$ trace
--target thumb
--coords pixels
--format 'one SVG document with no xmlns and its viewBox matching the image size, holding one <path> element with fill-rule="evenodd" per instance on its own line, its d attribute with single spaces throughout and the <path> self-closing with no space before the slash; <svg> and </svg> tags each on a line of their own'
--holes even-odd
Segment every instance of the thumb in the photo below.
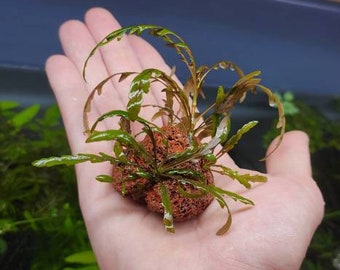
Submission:
<svg viewBox="0 0 340 270">
<path fill-rule="evenodd" d="M 297 176 L 311 176 L 311 166 L 309 146 L 309 139 L 306 133 L 299 131 L 290 131 L 285 134 L 281 143 L 277 149 L 273 153 L 272 151 L 278 142 L 278 138 L 275 139 L 268 148 L 267 153 L 271 153 L 266 160 L 266 164 L 267 172 L 272 175 L 277 174 L 282 175 L 289 174 L 293 174 Z"/>
</svg>

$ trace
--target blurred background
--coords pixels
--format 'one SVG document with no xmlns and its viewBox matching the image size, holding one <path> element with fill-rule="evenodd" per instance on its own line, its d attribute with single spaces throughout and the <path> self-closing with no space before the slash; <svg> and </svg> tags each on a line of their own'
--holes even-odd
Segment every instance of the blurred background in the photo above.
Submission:
<svg viewBox="0 0 340 270">
<path fill-rule="evenodd" d="M 210 64 L 222 59 L 234 60 L 247 72 L 258 69 L 262 71 L 265 84 L 273 88 L 316 93 L 337 93 L 340 82 L 338 63 L 340 58 L 340 5 L 334 1 L 318 0 L 238 0 L 194 1 L 183 0 L 161 1 L 89 0 L 2 0 L 0 11 L 0 67 L 3 72 L 15 70 L 42 70 L 46 59 L 49 55 L 61 52 L 57 34 L 59 25 L 68 19 L 82 19 L 87 9 L 94 6 L 101 6 L 110 9 L 123 26 L 147 23 L 162 25 L 182 35 L 193 50 L 199 63 Z M 164 50 L 163 54 L 170 64 L 177 64 L 177 56 L 170 50 Z M 213 86 L 222 81 L 223 73 L 210 77 L 209 83 Z M 178 65 L 178 73 L 181 78 L 182 66 Z M 0 88 L 3 89 L 3 80 L 0 80 Z"/>
</svg>

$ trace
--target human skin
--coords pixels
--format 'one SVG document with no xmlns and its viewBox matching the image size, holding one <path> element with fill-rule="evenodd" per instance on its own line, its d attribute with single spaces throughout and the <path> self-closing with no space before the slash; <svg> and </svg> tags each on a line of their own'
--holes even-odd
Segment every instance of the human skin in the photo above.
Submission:
<svg viewBox="0 0 340 270">
<path fill-rule="evenodd" d="M 218 236 L 214 233 L 225 223 L 226 213 L 215 200 L 203 214 L 192 220 L 175 224 L 176 234 L 166 233 L 160 216 L 123 197 L 108 184 L 98 183 L 94 177 L 100 174 L 111 174 L 112 166 L 106 163 L 98 164 L 85 163 L 76 165 L 79 199 L 80 204 L 92 246 L 101 269 L 285 269 L 299 269 L 311 239 L 323 216 L 324 206 L 322 195 L 311 175 L 311 169 L 308 137 L 300 131 L 293 131 L 285 134 L 281 145 L 266 160 L 268 183 L 258 184 L 248 191 L 237 183 L 217 175 L 214 182 L 220 187 L 239 193 L 255 202 L 255 207 L 248 207 L 228 200 L 233 218 L 232 228 L 224 235 Z M 113 42 L 91 58 L 88 66 L 86 83 L 81 76 L 84 62 L 90 51 L 106 34 L 121 27 L 109 12 L 101 8 L 93 8 L 86 13 L 84 22 L 73 20 L 65 22 L 60 29 L 60 39 L 65 54 L 51 56 L 46 62 L 46 70 L 50 84 L 54 92 L 61 111 L 72 153 L 96 153 L 112 149 L 111 142 L 86 144 L 82 121 L 83 106 L 88 95 L 95 85 L 111 73 L 127 71 L 140 71 L 146 68 L 157 68 L 170 73 L 170 69 L 154 48 L 139 37 L 131 36 L 126 37 L 119 42 Z M 121 83 L 112 80 L 109 90 L 103 92 L 101 96 L 95 99 L 90 118 L 94 119 L 108 110 L 125 108 L 128 99 L 126 87 L 129 81 Z M 147 98 L 149 103 L 160 103 L 162 96 L 156 85 Z M 218 162 L 234 169 L 245 171 L 234 163 L 230 157 L 224 155 Z M 274 141 L 269 148 L 268 154 L 276 144 Z M 103 125 L 116 125 L 111 122 Z M 150 111 L 143 111 L 145 115 Z"/>
</svg>

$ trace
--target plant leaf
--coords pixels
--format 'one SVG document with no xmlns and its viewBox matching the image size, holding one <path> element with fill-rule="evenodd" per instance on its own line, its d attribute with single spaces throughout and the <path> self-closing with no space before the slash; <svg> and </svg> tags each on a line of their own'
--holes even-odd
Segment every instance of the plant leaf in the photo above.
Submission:
<svg viewBox="0 0 340 270">
<path fill-rule="evenodd" d="M 123 145 L 131 146 L 135 148 L 139 149 L 140 147 L 138 143 L 131 134 L 128 133 L 124 131 L 117 129 L 119 130 L 113 130 L 97 131 L 93 131 L 91 135 L 87 138 L 86 142 L 88 143 L 92 142 L 107 141 L 115 140 L 119 142 Z"/>
<path fill-rule="evenodd" d="M 14 116 L 10 121 L 10 122 L 16 129 L 20 129 L 26 124 L 32 120 L 38 113 L 40 109 L 40 105 L 36 104 L 35 104 L 21 111 Z"/>
<path fill-rule="evenodd" d="M 98 175 L 97 177 L 96 175 L 96 180 L 100 182 L 111 183 L 114 181 L 113 177 L 110 175 Z"/>
<path fill-rule="evenodd" d="M 9 232 L 14 232 L 18 230 L 16 222 L 10 219 L 0 219 L 0 235 L 2 235 Z"/>
<path fill-rule="evenodd" d="M 226 223 L 218 230 L 217 235 L 221 235 L 227 232 L 229 229 L 231 225 L 232 221 L 231 213 L 229 208 L 226 202 L 223 197 L 223 195 L 226 195 L 236 201 L 239 201 L 247 205 L 254 205 L 254 203 L 250 200 L 240 195 L 230 191 L 225 190 L 216 186 L 213 184 L 207 184 L 193 180 L 185 179 L 181 180 L 182 183 L 188 183 L 192 185 L 196 188 L 202 191 L 202 192 L 209 193 L 214 197 L 219 204 L 221 208 L 227 208 L 228 213 L 228 217 Z"/>
<path fill-rule="evenodd" d="M 224 88 L 221 86 L 219 86 L 217 91 L 216 100 L 215 99 L 216 106 L 217 106 L 222 103 L 223 103 L 223 102 L 225 99 L 226 95 L 224 91 Z"/>
<path fill-rule="evenodd" d="M 227 220 L 225 224 L 216 232 L 217 233 L 215 234 L 220 236 L 224 234 L 229 231 L 230 228 L 232 224 L 232 216 L 229 208 L 227 204 L 225 206 L 227 209 L 228 214 L 227 212 L 228 217 L 227 215 Z"/>
<path fill-rule="evenodd" d="M 113 41 L 116 40 L 118 41 L 122 39 L 125 34 L 130 34 L 140 35 L 144 32 L 148 30 L 148 33 L 156 37 L 160 37 L 171 47 L 175 48 L 177 53 L 179 54 L 181 58 L 192 72 L 196 70 L 194 63 L 192 54 L 190 49 L 183 39 L 175 33 L 165 28 L 159 26 L 153 25 L 138 25 L 126 27 L 117 30 L 110 33 L 99 42 L 97 44 L 91 51 L 89 55 L 85 61 L 83 69 L 83 77 L 85 80 L 86 76 L 85 72 L 89 60 L 100 47 L 104 46 Z"/>
<path fill-rule="evenodd" d="M 250 175 L 249 173 L 245 174 L 239 174 L 239 172 L 235 170 L 233 170 L 225 166 L 221 165 L 214 165 L 214 167 L 217 167 L 221 169 L 222 170 L 216 170 L 215 172 L 225 175 L 229 176 L 231 179 L 236 180 L 241 184 L 247 188 L 249 189 L 251 186 L 249 182 L 262 182 L 262 183 L 267 181 L 267 177 L 266 176 L 257 174 L 258 175 Z"/>
<path fill-rule="evenodd" d="M 119 142 L 117 141 L 116 141 L 113 148 L 115 155 L 115 157 L 119 160 L 124 163 L 128 162 L 128 161 L 124 152 L 123 148 Z"/>
<path fill-rule="evenodd" d="M 99 123 L 108 118 L 115 117 L 121 117 L 132 121 L 132 120 L 129 113 L 127 111 L 121 110 L 113 110 L 106 113 L 105 113 L 98 118 L 92 126 L 90 130 L 90 133 L 92 133 L 95 129 Z M 155 126 L 155 125 L 144 118 L 138 117 L 134 120 L 144 125 L 148 125 L 156 127 Z"/>
<path fill-rule="evenodd" d="M 271 152 L 267 154 L 267 155 L 264 159 L 273 153 L 278 147 L 282 141 L 285 130 L 286 123 L 283 105 L 282 104 L 277 96 L 268 88 L 262 85 L 257 85 L 257 87 L 261 89 L 263 92 L 267 94 L 269 101 L 269 106 L 276 105 L 278 112 L 278 121 L 276 127 L 278 129 L 280 129 L 279 140 L 278 138 L 277 143 Z"/>
<path fill-rule="evenodd" d="M 69 166 L 88 161 L 92 160 L 91 159 L 91 157 L 84 155 L 78 154 L 80 155 L 66 155 L 58 157 L 53 157 L 45 158 L 38 160 L 35 161 L 31 164 L 36 167 L 50 167 L 60 165 L 67 165 Z"/>
<path fill-rule="evenodd" d="M 224 194 L 220 191 L 226 192 L 222 189 L 218 188 L 214 185 L 206 185 L 205 188 L 211 195 L 213 195 L 219 204 L 221 208 L 226 208 L 228 213 L 227 219 L 225 224 L 218 230 L 216 234 L 218 235 L 222 235 L 226 233 L 230 228 L 232 223 L 232 216 L 229 208 L 226 202 L 222 196 Z"/>
<path fill-rule="evenodd" d="M 229 208 L 226 202 L 223 198 L 222 195 L 226 195 L 234 199 L 234 200 L 238 200 L 245 204 L 249 204 L 253 205 L 253 202 L 235 193 L 225 190 L 222 189 L 213 185 L 208 185 L 208 187 L 207 187 L 209 191 L 215 198 L 219 203 L 222 208 L 226 207 L 228 214 L 228 215 L 226 223 L 218 230 L 216 234 L 218 235 L 222 235 L 226 233 L 230 228 L 232 223 L 232 216 Z"/>
<path fill-rule="evenodd" d="M 64 165 L 71 166 L 80 163 L 88 161 L 92 163 L 97 163 L 107 161 L 111 163 L 119 163 L 120 161 L 111 156 L 101 152 L 100 151 L 99 155 L 91 154 L 84 154 L 80 153 L 76 155 L 66 155 L 58 157 L 52 157 L 40 159 L 33 162 L 32 165 L 38 167 L 48 167 L 60 165 Z"/>
<path fill-rule="evenodd" d="M 65 262 L 70 263 L 88 264 L 92 264 L 96 263 L 96 258 L 93 252 L 94 251 L 89 250 L 88 251 L 84 251 L 75 253 L 70 255 L 65 258 Z"/>
<path fill-rule="evenodd" d="M 54 125 L 60 125 L 60 120 L 61 116 L 59 108 L 57 104 L 53 104 L 53 105 L 47 108 L 44 114 L 43 119 L 43 120 L 51 126 Z"/>
<path fill-rule="evenodd" d="M 173 177 L 174 176 L 184 177 L 185 178 L 195 180 L 200 180 L 204 179 L 204 175 L 200 172 L 196 170 L 189 169 L 183 168 L 175 168 L 167 171 L 163 172 L 165 174 Z"/>
<path fill-rule="evenodd" d="M 191 160 L 197 158 L 200 153 L 201 148 L 199 147 L 188 147 L 187 149 L 179 153 L 169 154 L 168 156 L 168 160 L 164 163 L 163 167 L 162 167 L 164 171 L 171 169 L 189 160 Z"/>
<path fill-rule="evenodd" d="M 142 102 L 143 102 L 143 94 L 145 94 L 149 92 L 150 88 L 150 80 L 153 75 L 159 75 L 160 73 L 158 70 L 154 69 L 148 69 L 144 70 L 135 77 L 132 82 L 130 87 L 129 100 L 129 101 L 127 105 L 127 110 L 129 114 L 130 119 L 134 121 L 136 120 L 140 111 Z"/>
<path fill-rule="evenodd" d="M 216 63 L 209 67 L 200 67 L 200 75 L 199 77 L 200 83 L 197 85 L 202 86 L 203 82 L 209 73 L 214 70 L 224 69 L 225 70 L 235 71 L 239 77 L 243 77 L 244 75 L 244 74 L 240 67 L 239 67 L 234 63 L 230 61 L 223 60 Z"/>
<path fill-rule="evenodd" d="M 224 145 L 221 151 L 221 153 L 225 153 L 229 151 L 234 148 L 237 143 L 239 142 L 243 135 L 258 124 L 258 121 L 251 121 L 246 124 L 242 126 L 243 127 L 239 129 L 236 134 L 235 134 L 227 140 L 227 141 Z"/>
<path fill-rule="evenodd" d="M 219 124 L 216 130 L 215 136 L 207 143 L 201 151 L 200 153 L 203 155 L 205 155 L 211 152 L 217 145 L 222 144 L 225 142 L 230 131 L 230 116 L 228 115 L 224 117 Z"/>
<path fill-rule="evenodd" d="M 14 109 L 19 107 L 19 103 L 12 101 L 0 101 L 0 110 L 2 110 L 2 111 Z"/>
<path fill-rule="evenodd" d="M 149 154 L 145 149 L 140 143 L 136 141 L 134 137 L 128 133 L 121 130 L 106 130 L 104 131 L 93 131 L 89 136 L 86 141 L 87 143 L 91 142 L 108 141 L 117 141 L 121 144 L 133 149 L 144 156 L 145 157 L 150 161 L 152 159 Z"/>
<path fill-rule="evenodd" d="M 223 102 L 219 101 L 219 104 L 216 104 L 215 108 L 215 112 L 220 114 L 227 113 L 233 108 L 235 103 L 240 102 L 241 102 L 245 99 L 247 91 L 255 91 L 257 86 L 261 80 L 260 78 L 256 77 L 257 76 L 261 74 L 261 72 L 259 71 L 255 71 L 241 77 L 240 78 L 229 90 L 225 95 L 225 98 Z"/>
<path fill-rule="evenodd" d="M 107 77 L 107 78 L 103 80 L 92 90 L 90 94 L 89 94 L 84 106 L 83 113 L 83 124 L 85 132 L 86 134 L 89 130 L 89 125 L 88 114 L 91 110 L 91 105 L 94 98 L 95 94 L 101 95 L 104 85 L 108 82 L 113 78 L 117 76 L 120 76 L 120 80 L 122 80 L 131 75 L 136 73 L 134 72 L 125 72 L 121 73 L 116 73 Z"/>
<path fill-rule="evenodd" d="M 170 197 L 164 184 L 161 181 L 160 185 L 160 189 L 162 205 L 163 205 L 164 211 L 163 219 L 164 225 L 167 231 L 173 233 L 175 232 L 173 221 L 173 218 L 172 209 Z"/>
<path fill-rule="evenodd" d="M 183 181 L 178 181 L 179 185 L 178 186 L 178 191 L 183 197 L 190 198 L 201 198 L 205 196 L 206 196 L 207 192 L 204 190 L 200 190 L 197 192 L 188 192 L 184 189 L 183 185 L 187 183 L 181 182 Z"/>
<path fill-rule="evenodd" d="M 240 201 L 242 203 L 246 205 L 254 205 L 253 201 L 250 200 L 236 193 L 226 190 L 223 189 L 213 185 L 209 185 L 209 189 L 210 191 L 213 190 L 216 194 L 216 192 L 221 195 L 226 195 L 236 201 Z"/>
</svg>

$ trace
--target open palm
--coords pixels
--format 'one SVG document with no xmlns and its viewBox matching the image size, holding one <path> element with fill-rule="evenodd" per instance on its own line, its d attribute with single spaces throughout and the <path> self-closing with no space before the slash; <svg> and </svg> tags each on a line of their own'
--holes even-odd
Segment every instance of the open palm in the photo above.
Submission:
<svg viewBox="0 0 340 270">
<path fill-rule="evenodd" d="M 80 204 L 94 251 L 101 269 L 298 269 L 302 261 L 313 234 L 323 216 L 323 200 L 320 192 L 311 176 L 307 135 L 298 131 L 285 134 L 282 144 L 267 160 L 268 183 L 256 186 L 250 190 L 245 190 L 238 184 L 224 178 L 215 177 L 216 184 L 253 200 L 256 205 L 250 208 L 230 201 L 230 206 L 233 216 L 233 224 L 229 232 L 221 237 L 214 234 L 225 221 L 227 215 L 216 202 L 212 203 L 203 214 L 194 220 L 175 224 L 176 233 L 172 234 L 165 232 L 160 215 L 149 212 L 143 207 L 119 195 L 110 185 L 96 182 L 94 177 L 100 174 L 110 174 L 112 167 L 108 164 L 76 164 Z M 91 59 L 85 83 L 81 74 L 84 62 L 91 49 L 107 34 L 120 27 L 118 23 L 107 10 L 95 8 L 86 13 L 85 23 L 78 21 L 68 21 L 60 28 L 60 37 L 65 55 L 55 55 L 49 58 L 46 65 L 47 74 L 61 110 L 71 148 L 73 153 L 97 153 L 111 148 L 110 143 L 98 143 L 86 144 L 83 132 L 82 113 L 85 100 L 94 86 L 110 74 L 127 71 L 140 71 L 146 68 L 156 68 L 171 73 L 161 57 L 147 42 L 138 37 L 130 36 L 118 43 L 111 44 L 103 49 Z M 128 98 L 124 87 L 128 81 L 121 83 L 112 81 L 110 91 L 105 91 L 94 103 L 91 117 L 95 118 L 108 110 L 125 108 Z M 162 98 L 156 86 L 151 90 L 156 94 L 148 95 L 150 103 L 160 103 Z M 219 162 L 233 168 L 238 168 L 229 157 L 224 157 Z M 106 123 L 106 125 L 115 125 L 118 123 Z M 149 110 L 141 114 L 150 114 Z"/>
</svg>

